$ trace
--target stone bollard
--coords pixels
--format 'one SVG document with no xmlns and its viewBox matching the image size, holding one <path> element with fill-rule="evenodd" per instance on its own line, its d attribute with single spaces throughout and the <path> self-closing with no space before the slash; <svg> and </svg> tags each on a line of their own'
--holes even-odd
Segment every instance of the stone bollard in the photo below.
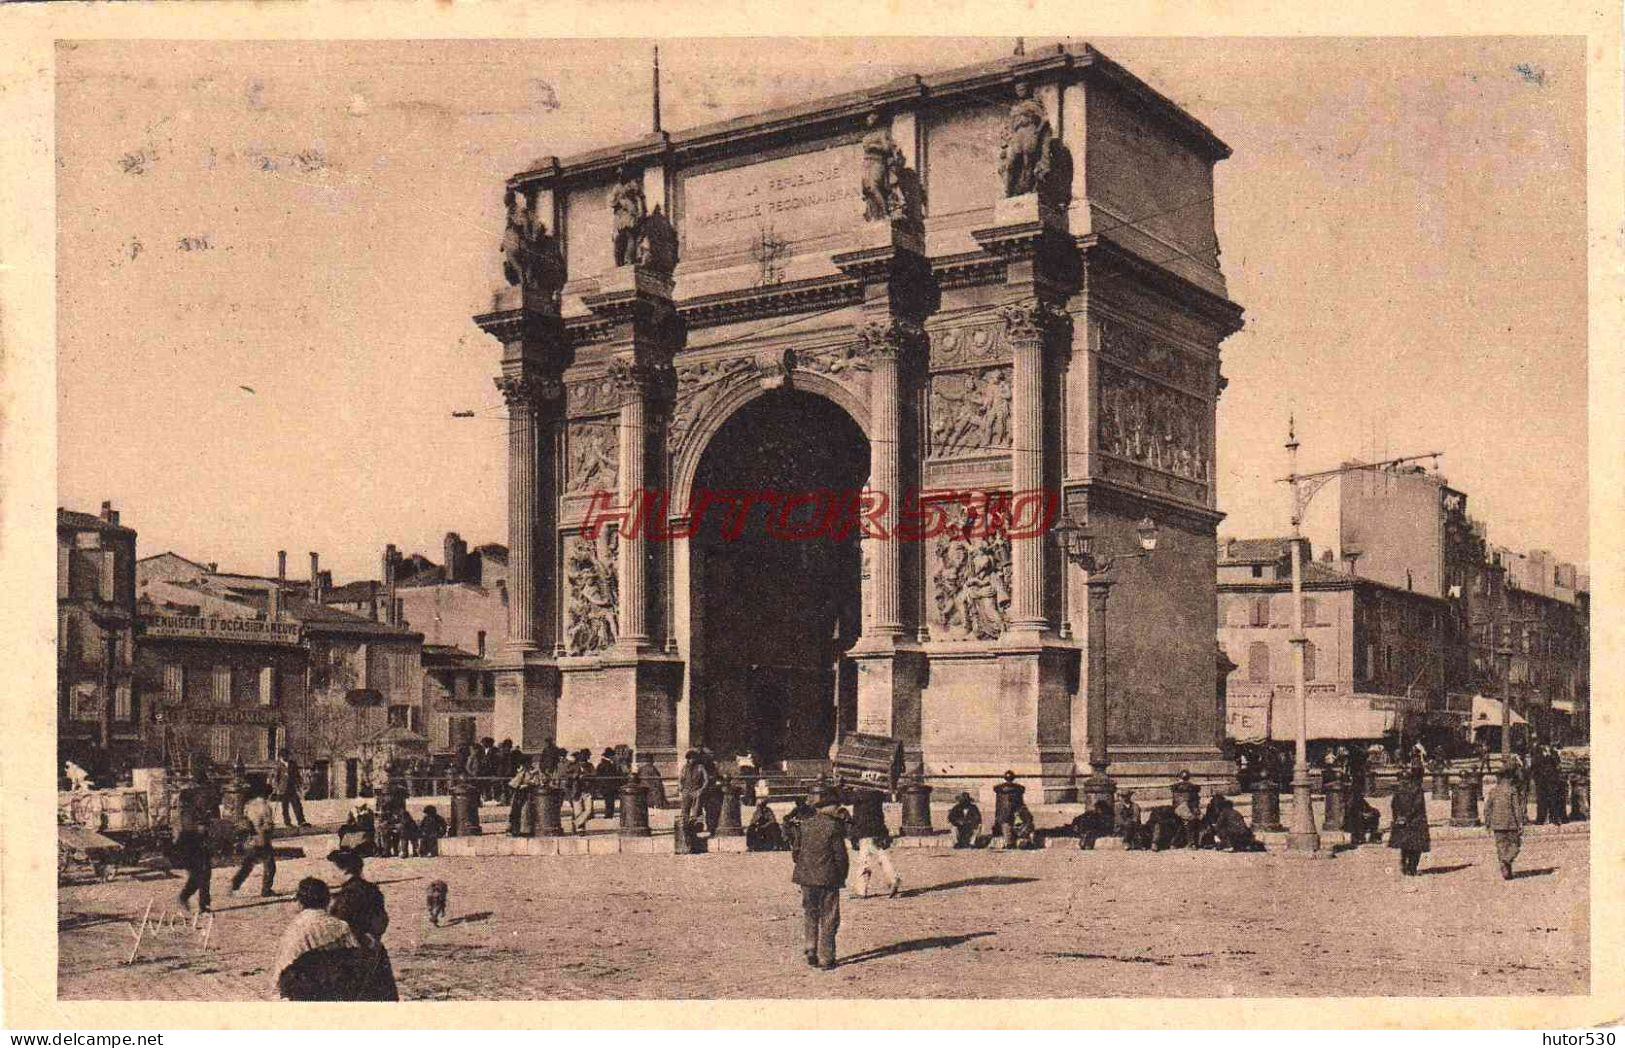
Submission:
<svg viewBox="0 0 1625 1048">
<path fill-rule="evenodd" d="M 552 778 L 546 778 L 535 790 L 535 802 L 538 807 L 536 826 L 536 835 L 542 837 L 558 837 L 564 835 L 561 819 L 561 809 L 563 792 Z"/>
<path fill-rule="evenodd" d="M 1480 775 L 1469 773 L 1460 776 L 1454 784 L 1451 795 L 1451 808 L 1450 825 L 1460 827 L 1475 826 L 1479 824 L 1479 801 Z"/>
<path fill-rule="evenodd" d="M 925 783 L 922 776 L 914 775 L 909 778 L 902 787 L 902 813 L 901 836 L 930 836 L 934 832 L 931 823 L 930 800 L 933 788 Z"/>
<path fill-rule="evenodd" d="M 628 781 L 620 790 L 621 804 L 619 837 L 650 837 L 652 832 L 649 823 L 649 813 L 648 788 L 642 784 L 640 772 L 634 771 Z"/>
<path fill-rule="evenodd" d="M 1252 816 L 1251 827 L 1255 833 L 1262 832 L 1282 832 L 1284 828 L 1280 820 L 1280 793 L 1276 783 L 1266 778 L 1258 781 L 1254 786 L 1252 792 Z"/>
<path fill-rule="evenodd" d="M 1326 783 L 1324 790 L 1324 812 L 1322 826 L 1323 830 L 1334 831 L 1343 830 L 1346 824 L 1345 786 L 1340 779 L 1330 778 Z"/>
<path fill-rule="evenodd" d="M 1431 798 L 1438 800 L 1448 800 L 1451 794 L 1447 771 L 1435 770 L 1432 774 L 1432 781 Z"/>
<path fill-rule="evenodd" d="M 720 776 L 721 806 L 713 837 L 738 837 L 743 835 L 741 804 L 741 788 L 726 774 Z"/>
<path fill-rule="evenodd" d="M 221 818 L 234 823 L 242 816 L 248 793 L 248 783 L 244 777 L 234 776 L 221 792 Z"/>
<path fill-rule="evenodd" d="M 996 801 L 993 831 L 995 837 L 1002 835 L 1006 838 L 1007 846 L 1013 844 L 1013 830 L 1012 825 L 1013 815 L 1023 802 L 1025 787 L 1015 781 L 1014 771 L 1007 771 L 1003 777 L 1004 781 L 994 787 Z"/>
<path fill-rule="evenodd" d="M 450 786 L 450 816 L 447 835 L 453 837 L 478 835 L 482 832 L 479 824 L 478 809 L 478 787 L 465 779 L 459 778 Z"/>
<path fill-rule="evenodd" d="M 535 836 L 536 828 L 540 821 L 540 799 L 536 786 L 525 787 L 526 795 L 522 800 L 514 836 L 529 838 Z"/>
</svg>

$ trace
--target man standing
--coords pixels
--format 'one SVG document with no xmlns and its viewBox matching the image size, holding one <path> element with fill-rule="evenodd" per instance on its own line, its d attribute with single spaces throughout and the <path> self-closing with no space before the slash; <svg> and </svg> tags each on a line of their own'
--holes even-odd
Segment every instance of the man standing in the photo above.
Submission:
<svg viewBox="0 0 1625 1048">
<path fill-rule="evenodd" d="M 1485 825 L 1494 836 L 1497 855 L 1503 879 L 1512 879 L 1512 865 L 1521 849 L 1521 831 L 1525 816 L 1512 783 L 1513 773 L 1511 769 L 1504 767 L 1497 773 L 1497 782 L 1485 799 L 1483 816 Z"/>
<path fill-rule="evenodd" d="M 840 919 L 840 894 L 849 870 L 846 841 L 846 827 L 837 815 L 839 801 L 833 794 L 821 792 L 814 797 L 815 814 L 801 823 L 795 838 L 793 882 L 801 887 L 804 918 L 804 952 L 808 964 L 827 971 L 835 967 L 836 938 Z"/>
<path fill-rule="evenodd" d="M 686 829 L 703 816 L 702 798 L 711 783 L 710 777 L 697 750 L 689 750 L 685 755 L 685 763 L 680 772 L 679 781 L 680 817 L 682 826 Z"/>
<path fill-rule="evenodd" d="M 615 759 L 614 749 L 605 749 L 595 771 L 593 786 L 594 793 L 603 801 L 605 819 L 613 819 L 615 815 L 615 800 L 621 787 L 624 783 L 624 777 Z"/>
<path fill-rule="evenodd" d="M 310 827 L 303 812 L 301 794 L 303 784 L 301 770 L 295 761 L 291 758 L 290 751 L 284 748 L 279 753 L 274 780 L 276 794 L 281 802 L 282 818 L 286 826 Z"/>
<path fill-rule="evenodd" d="M 893 898 L 898 894 L 901 882 L 887 851 L 891 842 L 891 836 L 885 822 L 882 795 L 878 790 L 860 790 L 854 802 L 853 819 L 849 835 L 853 848 L 858 852 L 859 862 L 853 893 L 853 898 L 867 898 L 870 894 L 870 882 L 877 865 L 889 884 L 888 895 Z"/>
<path fill-rule="evenodd" d="M 251 799 L 245 803 L 243 811 L 248 837 L 244 844 L 244 857 L 230 884 L 232 894 L 236 894 L 251 873 L 256 861 L 262 866 L 262 887 L 259 895 L 268 897 L 274 895 L 273 886 L 276 869 L 273 841 L 274 815 L 269 803 L 259 790 L 255 790 Z"/>
</svg>

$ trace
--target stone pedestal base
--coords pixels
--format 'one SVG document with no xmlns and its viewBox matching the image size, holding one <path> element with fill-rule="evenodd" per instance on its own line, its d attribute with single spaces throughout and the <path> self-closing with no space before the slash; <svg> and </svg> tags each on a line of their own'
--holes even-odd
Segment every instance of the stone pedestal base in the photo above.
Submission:
<svg viewBox="0 0 1625 1048">
<path fill-rule="evenodd" d="M 496 672 L 496 695 L 493 707 L 492 736 L 497 739 L 512 739 L 516 746 L 528 753 L 539 752 L 547 739 L 556 737 L 558 718 L 559 676 L 556 664 L 537 655 L 525 654 Z"/>
<path fill-rule="evenodd" d="M 921 651 L 893 646 L 888 640 L 870 640 L 866 638 L 848 653 L 858 671 L 857 723 L 848 730 L 897 738 L 904 743 L 905 761 L 910 764 L 918 758 L 920 731 L 920 694 L 924 676 L 925 658 Z"/>
<path fill-rule="evenodd" d="M 626 744 L 635 750 L 640 768 L 650 759 L 664 774 L 672 774 L 676 765 L 676 706 L 681 694 L 683 662 L 658 656 L 638 656 L 626 659 L 564 659 L 560 666 L 561 687 L 558 705 L 559 745 L 567 749 L 589 748 L 596 754 L 607 748 Z"/>
</svg>

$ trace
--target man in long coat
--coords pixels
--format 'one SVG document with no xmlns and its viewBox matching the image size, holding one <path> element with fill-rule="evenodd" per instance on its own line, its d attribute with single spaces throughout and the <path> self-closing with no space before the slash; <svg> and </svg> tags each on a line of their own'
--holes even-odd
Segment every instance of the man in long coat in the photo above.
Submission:
<svg viewBox="0 0 1625 1048">
<path fill-rule="evenodd" d="M 1494 837 L 1498 859 L 1503 879 L 1512 879 L 1512 866 L 1521 848 L 1521 836 L 1525 813 L 1517 792 L 1513 785 L 1513 771 L 1503 767 L 1497 774 L 1497 782 L 1486 797 L 1483 812 L 1484 824 Z"/>
<path fill-rule="evenodd" d="M 795 837 L 793 882 L 801 887 L 804 919 L 804 951 L 807 964 L 826 970 L 835 968 L 836 938 L 840 921 L 840 896 L 849 871 L 845 822 L 838 817 L 839 801 L 832 793 L 819 793 L 813 799 L 815 814 L 801 822 Z"/>
<path fill-rule="evenodd" d="M 1422 787 L 1421 768 L 1413 765 L 1406 768 L 1396 786 L 1391 798 L 1391 824 L 1388 846 L 1400 850 L 1400 870 L 1403 875 L 1412 876 L 1417 874 L 1422 853 L 1430 850 L 1431 842 L 1427 818 L 1426 799 Z"/>
</svg>

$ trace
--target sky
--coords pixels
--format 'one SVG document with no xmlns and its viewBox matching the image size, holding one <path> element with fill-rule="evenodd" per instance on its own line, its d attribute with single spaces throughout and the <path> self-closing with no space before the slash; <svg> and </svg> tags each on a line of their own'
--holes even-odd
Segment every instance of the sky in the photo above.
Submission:
<svg viewBox="0 0 1625 1048">
<path fill-rule="evenodd" d="M 91 512 L 110 499 L 139 534 L 140 556 L 171 550 L 233 570 L 270 573 L 281 548 L 301 567 L 314 550 L 339 581 L 374 577 L 386 542 L 439 560 L 443 533 L 454 529 L 472 544 L 506 541 L 506 427 L 493 383 L 500 347 L 473 324 L 499 278 L 503 178 L 543 155 L 564 155 L 641 136 L 650 126 L 647 41 L 81 42 L 58 45 L 58 504 Z M 1231 297 L 1246 309 L 1246 328 L 1225 342 L 1217 456 L 1221 533 L 1249 537 L 1287 531 L 1286 420 L 1295 415 L 1303 469 L 1430 451 L 1497 544 L 1587 561 L 1587 393 L 1584 54 L 1579 39 L 1088 39 L 1201 120 L 1235 149 L 1215 175 L 1218 233 Z M 891 38 L 874 40 L 661 41 L 663 118 L 668 131 L 1008 54 L 1012 41 Z M 1331 490 L 1311 514 L 1311 535 L 1329 516 Z"/>
</svg>

